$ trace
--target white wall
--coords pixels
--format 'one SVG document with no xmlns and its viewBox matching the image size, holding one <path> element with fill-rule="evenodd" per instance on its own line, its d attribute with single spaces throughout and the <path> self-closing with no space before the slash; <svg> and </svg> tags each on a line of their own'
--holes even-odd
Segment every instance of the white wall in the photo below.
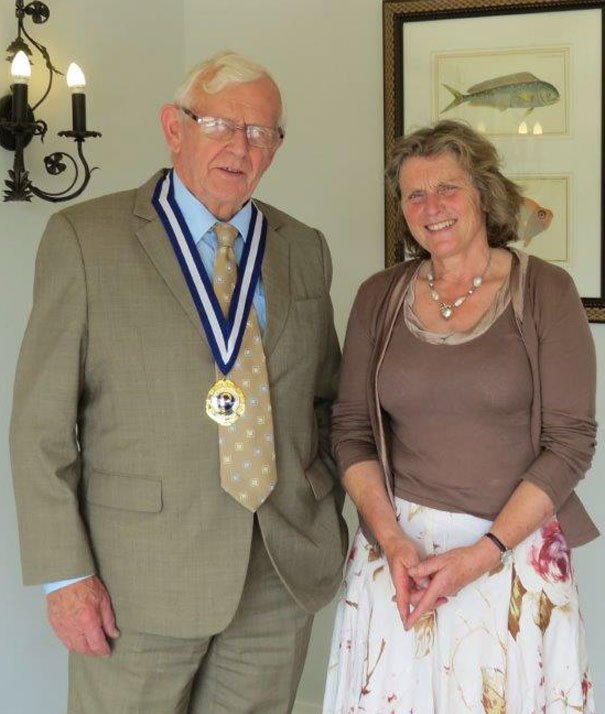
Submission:
<svg viewBox="0 0 605 714">
<path fill-rule="evenodd" d="M 89 82 L 89 125 L 106 133 L 102 140 L 86 143 L 87 152 L 103 169 L 94 175 L 87 197 L 140 183 L 165 159 L 156 111 L 169 94 L 185 68 L 218 49 L 230 46 L 269 65 L 287 95 L 288 137 L 259 191 L 259 196 L 325 231 L 332 250 L 335 268 L 333 297 L 341 336 L 356 287 L 363 278 L 383 266 L 382 150 L 382 61 L 380 0 L 254 0 L 188 0 L 168 2 L 126 3 L 115 0 L 56 0 L 51 3 L 51 20 L 38 31 L 61 67 L 74 57 L 84 66 Z M 16 714 L 62 714 L 65 698 L 65 657 L 43 621 L 43 598 L 37 589 L 20 586 L 17 538 L 6 438 L 0 441 L 0 616 L 0 710 Z M 36 201 L 29 206 L 1 204 L 0 260 L 3 268 L 0 284 L 0 433 L 7 434 L 13 373 L 19 343 L 29 307 L 34 254 L 45 221 L 53 207 Z M 578 577 L 584 603 L 598 702 L 605 702 L 605 620 L 602 615 L 602 594 L 605 589 L 605 538 L 576 552 Z M 316 714 L 321 698 L 333 612 L 329 607 L 317 616 L 309 657 L 299 693 L 297 714 Z M 605 472 L 605 447 L 600 446 L 592 471 L 580 492 L 595 518 L 605 528 L 605 485 L 598 475 Z M 69 124 L 67 93 L 57 89 L 45 115 L 54 131 Z M 0 11 L 0 48 L 14 39 L 11 2 Z M 605 326 L 593 326 L 600 365 L 605 364 Z M 605 370 L 600 371 L 598 410 L 605 422 Z M 49 136 L 46 143 L 50 152 L 65 145 Z M 0 151 L 0 176 L 8 167 L 8 156 Z M 121 61 L 131 61 L 131 70 L 120 70 Z M 32 161 L 33 176 L 44 178 Z"/>
</svg>

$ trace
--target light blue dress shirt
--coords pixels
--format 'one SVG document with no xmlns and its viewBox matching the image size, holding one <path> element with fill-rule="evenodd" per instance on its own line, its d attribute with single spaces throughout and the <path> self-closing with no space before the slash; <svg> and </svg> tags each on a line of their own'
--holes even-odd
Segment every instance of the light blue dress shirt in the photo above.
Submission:
<svg viewBox="0 0 605 714">
<path fill-rule="evenodd" d="M 183 184 L 174 171 L 174 193 L 175 199 L 193 238 L 208 275 L 212 280 L 217 243 L 217 239 L 212 229 L 217 219 Z M 240 232 L 235 242 L 234 250 L 238 264 L 244 248 L 244 242 L 247 237 L 252 214 L 252 207 L 249 200 L 229 221 Z M 256 311 L 260 329 L 263 333 L 266 328 L 266 301 L 261 277 L 257 284 L 253 299 L 253 304 Z"/>
<path fill-rule="evenodd" d="M 174 197 L 192 236 L 208 275 L 212 281 L 217 243 L 213 227 L 217 219 L 184 185 L 174 171 Z M 232 217 L 229 222 L 238 229 L 239 234 L 235 241 L 234 250 L 238 264 L 244 248 L 244 242 L 247 237 L 252 214 L 252 207 L 249 200 L 239 212 Z M 260 329 L 263 333 L 266 328 L 266 301 L 262 281 L 260 277 L 253 298 L 253 304 L 256 311 Z M 75 583 L 92 576 L 85 575 L 80 577 L 48 583 L 43 586 L 46 594 Z"/>
</svg>

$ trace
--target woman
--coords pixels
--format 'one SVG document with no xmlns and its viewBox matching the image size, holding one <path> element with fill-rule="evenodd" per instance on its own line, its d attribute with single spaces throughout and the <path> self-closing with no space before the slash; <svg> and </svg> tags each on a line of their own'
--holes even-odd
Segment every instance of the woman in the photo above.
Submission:
<svg viewBox="0 0 605 714">
<path fill-rule="evenodd" d="M 444 120 L 398 141 L 390 158 L 386 176 L 404 211 L 406 248 L 414 259 L 373 276 L 360 287 L 349 321 L 339 395 L 333 414 L 333 444 L 345 487 L 359 510 L 361 523 L 352 548 L 334 632 L 323 714 L 440 714 L 464 712 L 594 712 L 594 706 L 569 548 L 587 542 L 599 534 L 572 489 L 589 468 L 594 448 L 595 354 L 585 313 L 569 275 L 561 269 L 505 246 L 514 240 L 521 197 L 517 187 L 500 173 L 495 147 L 467 126 Z"/>
</svg>

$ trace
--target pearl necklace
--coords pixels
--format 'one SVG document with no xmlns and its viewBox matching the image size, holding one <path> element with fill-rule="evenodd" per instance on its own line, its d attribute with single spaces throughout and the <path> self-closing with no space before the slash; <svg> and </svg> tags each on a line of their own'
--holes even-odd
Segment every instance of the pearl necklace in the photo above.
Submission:
<svg viewBox="0 0 605 714">
<path fill-rule="evenodd" d="M 491 251 L 489 251 L 486 265 L 483 271 L 480 275 L 475 276 L 472 280 L 471 286 L 465 294 L 448 303 L 443 300 L 435 288 L 435 279 L 433 269 L 432 260 L 426 278 L 429 287 L 431 298 L 435 301 L 439 303 L 439 311 L 444 320 L 448 320 L 452 317 L 454 310 L 462 305 L 483 283 L 491 261 Z"/>
</svg>

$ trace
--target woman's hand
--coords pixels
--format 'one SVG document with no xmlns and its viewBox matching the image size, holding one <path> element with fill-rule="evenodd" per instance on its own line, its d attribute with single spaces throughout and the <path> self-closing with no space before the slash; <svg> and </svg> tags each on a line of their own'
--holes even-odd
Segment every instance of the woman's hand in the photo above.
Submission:
<svg viewBox="0 0 605 714">
<path fill-rule="evenodd" d="M 410 576 L 409 570 L 420 564 L 420 557 L 413 542 L 402 534 L 398 537 L 394 538 L 383 546 L 383 551 L 388 563 L 391 577 L 395 590 L 395 597 L 398 610 L 403 623 L 406 628 L 410 614 L 410 607 L 414 605 L 416 597 L 416 582 Z"/>
<path fill-rule="evenodd" d="M 485 573 L 497 567 L 500 562 L 500 553 L 497 547 L 486 538 L 481 538 L 477 543 L 471 546 L 455 548 L 445 553 L 427 558 L 421 563 L 409 567 L 408 574 L 415 582 L 416 588 L 428 581 L 428 586 L 417 591 L 412 601 L 414 610 L 404 623 L 409 630 L 425 613 L 446 602 L 449 597 L 454 596 L 464 587 Z"/>
</svg>

